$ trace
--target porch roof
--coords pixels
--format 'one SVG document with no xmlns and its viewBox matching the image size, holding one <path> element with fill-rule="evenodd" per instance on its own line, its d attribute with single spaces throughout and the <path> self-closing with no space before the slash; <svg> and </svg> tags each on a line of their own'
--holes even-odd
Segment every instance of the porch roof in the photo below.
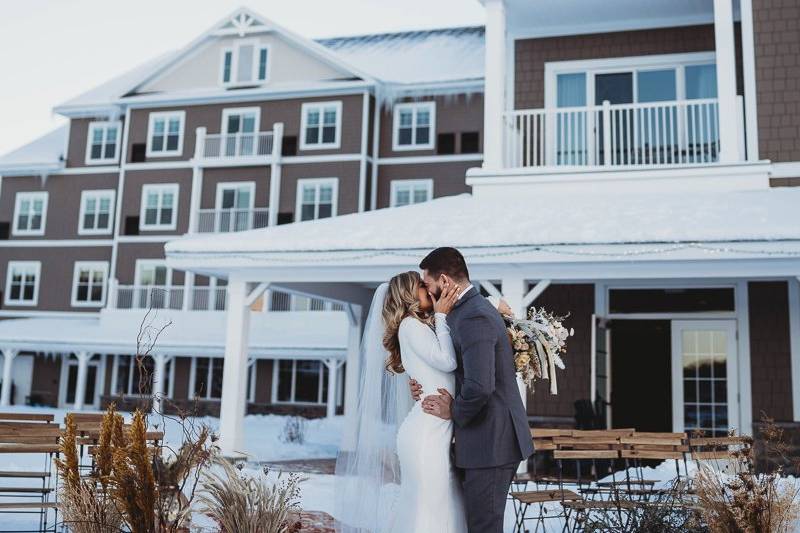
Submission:
<svg viewBox="0 0 800 533">
<path fill-rule="evenodd" d="M 791 263 L 790 270 L 796 274 L 800 269 L 800 189 L 762 189 L 749 191 L 648 193 L 543 193 L 534 200 L 482 197 L 465 194 L 406 207 L 381 210 L 231 234 L 207 236 L 186 236 L 166 244 L 167 259 L 172 267 L 225 275 L 238 270 L 270 275 L 269 280 L 375 281 L 403 267 L 414 268 L 426 251 L 441 245 L 457 246 L 484 276 L 496 275 L 498 269 L 528 265 L 553 277 L 595 279 L 646 263 L 680 267 L 687 276 L 701 275 L 691 269 L 713 261 L 716 270 L 725 260 Z"/>
<path fill-rule="evenodd" d="M 145 311 L 104 312 L 99 317 L 85 318 L 32 318 L 0 320 L 0 348 L 37 351 L 70 352 L 81 350 L 102 353 L 137 354 L 137 340 Z M 345 358 L 347 344 L 348 320 L 344 312 L 309 311 L 305 312 L 284 312 L 252 313 L 250 333 L 249 351 L 250 357 L 293 359 Z M 152 353 L 179 356 L 223 356 L 225 344 L 225 312 L 187 312 L 170 315 L 165 311 L 144 321 L 148 326 L 144 331 L 141 353 L 153 339 L 156 331 L 169 322 L 168 326 L 155 341 Z"/>
</svg>

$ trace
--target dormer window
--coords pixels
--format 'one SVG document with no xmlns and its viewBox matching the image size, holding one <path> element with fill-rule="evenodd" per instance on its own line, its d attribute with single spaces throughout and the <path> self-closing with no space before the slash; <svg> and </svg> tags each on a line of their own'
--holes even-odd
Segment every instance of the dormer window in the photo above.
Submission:
<svg viewBox="0 0 800 533">
<path fill-rule="evenodd" d="M 223 85 L 231 86 L 252 84 L 267 81 L 269 72 L 269 46 L 260 44 L 254 41 L 244 41 L 223 50 L 222 58 L 221 81 Z"/>
</svg>

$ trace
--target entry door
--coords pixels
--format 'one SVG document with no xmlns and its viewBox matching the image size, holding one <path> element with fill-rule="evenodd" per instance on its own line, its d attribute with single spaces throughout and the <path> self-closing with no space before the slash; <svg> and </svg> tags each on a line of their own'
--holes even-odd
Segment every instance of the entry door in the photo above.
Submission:
<svg viewBox="0 0 800 533">
<path fill-rule="evenodd" d="M 136 267 L 136 284 L 137 288 L 134 301 L 135 308 L 167 308 L 169 302 L 177 297 L 172 293 L 170 285 L 171 283 L 171 270 L 163 264 L 159 262 L 139 261 Z"/>
<path fill-rule="evenodd" d="M 253 207 L 255 183 L 248 182 L 246 183 L 225 183 L 219 185 L 217 193 L 217 210 L 219 214 L 217 232 L 223 232 L 240 231 L 251 229 L 250 219 L 251 211 Z"/>
<path fill-rule="evenodd" d="M 725 435 L 731 427 L 739 430 L 738 377 L 736 330 L 736 322 L 729 320 L 674 320 L 672 324 L 672 369 L 673 427 L 675 431 L 687 431 L 700 430 L 711 436 Z"/>
<path fill-rule="evenodd" d="M 595 90 L 595 104 L 600 107 L 605 100 L 611 104 L 628 104 L 634 102 L 633 72 L 618 72 L 616 73 L 596 74 L 594 78 Z M 614 113 L 611 117 L 611 134 L 612 140 L 611 145 L 613 154 L 604 154 L 604 130 L 603 115 L 599 112 L 597 122 L 597 132 L 596 137 L 598 145 L 599 160 L 598 164 L 605 164 L 607 157 L 611 157 L 614 164 L 626 164 L 629 153 L 628 148 L 629 138 L 628 131 L 631 125 L 626 119 L 627 115 L 623 113 Z"/>
<path fill-rule="evenodd" d="M 226 111 L 223 120 L 224 133 L 226 134 L 226 146 L 225 148 L 227 156 L 241 155 L 255 155 L 255 134 L 258 128 L 259 114 L 257 110 L 249 110 L 236 110 Z"/>
<path fill-rule="evenodd" d="M 99 391 L 97 387 L 100 364 L 100 355 L 95 354 L 90 360 L 88 364 L 85 394 L 84 397 L 84 405 L 99 408 Z M 70 354 L 66 360 L 66 389 L 62 398 L 62 406 L 69 406 L 75 404 L 75 396 L 78 372 L 78 361 L 75 356 Z"/>
<path fill-rule="evenodd" d="M 592 400 L 597 418 L 604 420 L 607 428 L 611 428 L 611 391 L 612 383 L 611 379 L 610 350 L 611 329 L 609 320 L 599 316 L 593 315 L 592 344 L 592 375 L 591 390 Z"/>
</svg>

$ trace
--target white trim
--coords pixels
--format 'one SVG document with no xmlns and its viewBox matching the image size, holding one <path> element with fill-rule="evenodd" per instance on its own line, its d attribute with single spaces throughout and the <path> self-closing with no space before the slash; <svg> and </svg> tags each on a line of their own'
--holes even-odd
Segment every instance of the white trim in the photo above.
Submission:
<svg viewBox="0 0 800 533">
<path fill-rule="evenodd" d="M 254 113 L 255 115 L 254 129 L 253 134 L 259 133 L 260 125 L 260 119 L 261 111 L 260 107 L 253 106 L 251 107 L 230 107 L 222 109 L 221 125 L 220 130 L 224 136 L 232 133 L 228 131 L 228 119 L 230 115 L 240 115 L 248 113 Z M 242 133 L 241 131 L 236 133 Z"/>
<path fill-rule="evenodd" d="M 65 239 L 61 240 L 57 239 L 26 240 L 20 239 L 12 239 L 10 240 L 0 240 L 0 248 L 31 248 L 50 247 L 54 248 L 61 247 L 67 248 L 70 247 L 87 247 L 112 246 L 115 242 L 110 239 L 85 239 L 81 240 L 75 239 Z"/>
<path fill-rule="evenodd" d="M 121 235 L 115 239 L 115 243 L 164 243 L 175 239 L 176 235 Z"/>
<path fill-rule="evenodd" d="M 305 102 L 301 106 L 300 144 L 299 149 L 306 150 L 339 149 L 341 145 L 342 113 L 342 100 L 334 101 Z M 336 109 L 335 140 L 329 143 L 322 143 L 324 120 L 324 108 L 332 106 Z M 318 143 L 309 144 L 306 139 L 307 115 L 310 111 L 315 109 L 319 111 L 319 118 L 320 122 L 318 126 L 319 139 Z M 358 157 L 363 157 L 360 153 Z"/>
<path fill-rule="evenodd" d="M 431 155 L 426 156 L 388 157 L 382 157 L 377 159 L 377 165 L 416 164 L 430 164 L 460 162 L 471 162 L 469 161 L 480 162 L 483 160 L 483 153 L 476 153 L 474 154 Z"/>
<path fill-rule="evenodd" d="M 792 375 L 791 384 L 792 388 L 793 418 L 794 421 L 800 421 L 800 277 L 788 278 L 788 301 L 790 329 L 790 339 L 791 369 Z"/>
<path fill-rule="evenodd" d="M 41 236 L 45 235 L 49 193 L 46 191 L 22 191 L 16 193 L 12 229 L 11 235 L 15 236 Z M 20 203 L 27 198 L 31 202 L 41 198 L 42 202 L 42 208 L 40 229 L 19 229 Z"/>
<path fill-rule="evenodd" d="M 332 184 L 332 200 L 331 217 L 337 216 L 338 212 L 338 201 L 339 177 L 326 177 L 324 178 L 302 178 L 297 180 L 295 211 L 294 222 L 301 222 L 302 196 L 303 186 L 312 185 L 316 187 L 315 200 L 315 216 L 312 220 L 317 220 L 319 201 L 318 203 L 319 189 L 319 185 Z"/>
<path fill-rule="evenodd" d="M 77 167 L 71 167 L 49 173 L 50 176 L 73 175 L 79 175 L 88 174 L 92 175 L 111 174 L 117 174 L 121 168 L 120 165 L 115 165 L 111 166 L 99 166 Z"/>
<path fill-rule="evenodd" d="M 0 317 L 9 318 L 63 318 L 81 320 L 79 319 L 93 318 L 99 316 L 99 311 L 50 311 L 28 310 L 0 310 Z"/>
<path fill-rule="evenodd" d="M 751 366 L 750 337 L 749 302 L 749 280 L 740 280 L 736 282 L 735 297 L 735 306 L 737 317 L 737 334 L 738 344 L 737 348 L 739 385 L 738 389 L 739 399 L 739 432 L 743 435 L 753 435 L 752 389 Z"/>
<path fill-rule="evenodd" d="M 398 103 L 394 105 L 393 114 L 392 141 L 392 147 L 393 151 L 431 150 L 435 148 L 436 136 L 436 101 L 424 101 L 422 102 L 414 102 Z M 407 145 L 399 145 L 399 117 L 400 111 L 412 110 L 412 143 Z M 427 108 L 430 117 L 429 130 L 429 139 L 427 143 L 416 143 L 416 127 L 418 110 Z"/>
<path fill-rule="evenodd" d="M 747 159 L 751 161 L 758 160 L 759 156 L 757 97 L 757 84 L 756 75 L 753 19 L 752 0 L 740 0 L 739 7 L 742 50 L 742 68 L 744 89 Z"/>
<path fill-rule="evenodd" d="M 22 306 L 29 307 L 38 305 L 38 301 L 41 278 L 41 261 L 9 261 L 7 265 L 7 272 L 4 299 L 5 306 Z M 32 268 L 34 272 L 35 280 L 33 294 L 33 298 L 29 300 L 20 299 L 16 300 L 10 300 L 11 291 L 12 275 L 15 268 L 27 269 Z"/>
<path fill-rule="evenodd" d="M 121 233 L 121 220 L 122 204 L 125 182 L 126 169 L 125 164 L 128 152 L 129 134 L 131 119 L 131 108 L 126 108 L 125 113 L 124 126 L 122 142 L 123 146 L 121 153 L 121 164 L 118 175 L 113 236 L 111 255 L 109 278 L 116 280 L 117 272 L 117 262 L 119 245 L 118 240 Z"/>
<path fill-rule="evenodd" d="M 428 197 L 425 201 L 431 201 L 434 197 L 434 179 L 396 179 L 390 181 L 390 207 L 397 207 L 397 200 L 396 195 L 401 186 L 408 186 L 411 190 L 409 191 L 411 200 L 409 203 L 403 205 L 412 205 L 419 202 L 413 202 L 413 195 L 415 187 L 420 186 L 424 186 Z"/>
<path fill-rule="evenodd" d="M 113 231 L 115 208 L 116 191 L 113 189 L 94 189 L 90 190 L 83 190 L 81 194 L 77 235 L 111 235 Z M 97 208 L 99 208 L 100 200 L 107 197 L 109 200 L 109 205 L 108 228 L 98 228 L 85 229 L 83 225 L 86 212 L 86 203 L 90 196 L 94 196 Z M 95 222 L 97 219 L 97 212 L 95 212 Z"/>
<path fill-rule="evenodd" d="M 182 156 L 184 139 L 186 112 L 182 110 L 169 111 L 151 112 L 148 116 L 148 122 L 146 146 L 146 158 Z M 154 151 L 152 146 L 153 130 L 154 122 L 158 119 L 164 119 L 165 124 L 164 137 L 164 146 L 162 150 L 158 151 Z M 179 117 L 178 141 L 176 150 L 167 150 L 166 147 L 169 128 L 168 128 L 170 119 Z"/>
<path fill-rule="evenodd" d="M 85 153 L 85 165 L 102 165 L 111 163 L 115 164 L 118 163 L 121 150 L 121 145 L 120 145 L 122 125 L 121 121 L 96 121 L 90 122 L 87 131 L 87 135 Z M 101 153 L 103 153 L 107 144 L 107 129 L 112 126 L 116 128 L 116 137 L 114 141 L 115 148 L 114 153 L 114 157 L 109 158 L 101 157 L 97 159 L 91 158 L 91 150 L 93 143 L 93 130 L 100 128 L 103 130 L 103 140 L 101 146 Z"/>
<path fill-rule="evenodd" d="M 771 169 L 770 178 L 796 178 L 800 177 L 800 162 L 773 162 L 771 165 Z"/>
<path fill-rule="evenodd" d="M 227 88 L 248 87 L 269 82 L 271 75 L 272 54 L 271 47 L 268 43 L 263 43 L 257 38 L 250 39 L 238 39 L 230 46 L 223 47 L 220 52 L 219 76 L 218 80 L 220 86 Z M 253 54 L 252 63 L 250 69 L 251 80 L 238 81 L 236 78 L 239 66 L 240 52 L 241 46 L 253 45 Z M 262 50 L 267 50 L 267 61 L 264 78 L 259 78 L 260 61 L 260 57 Z M 231 63 L 230 80 L 226 82 L 224 79 L 225 57 L 226 53 L 231 53 Z"/>
<path fill-rule="evenodd" d="M 289 156 L 281 157 L 281 165 L 292 164 L 321 163 L 336 162 L 355 162 L 359 161 L 364 157 L 360 154 L 356 153 L 354 154 L 341 154 L 311 155 Z M 367 160 L 372 160 L 368 156 Z"/>
<path fill-rule="evenodd" d="M 154 231 L 175 230 L 177 226 L 179 199 L 180 187 L 178 183 L 160 183 L 156 184 L 151 183 L 147 184 L 143 184 L 140 202 L 139 223 L 139 231 Z M 147 225 L 145 221 L 146 204 L 147 196 L 152 190 L 158 192 L 158 200 L 157 215 L 159 219 L 163 207 L 162 200 L 164 192 L 172 192 L 175 203 L 171 206 L 172 210 L 172 221 L 168 224 L 155 223 Z"/>
<path fill-rule="evenodd" d="M 106 261 L 75 261 L 73 271 L 73 277 L 71 295 L 71 307 L 104 307 L 106 300 L 108 283 L 109 263 Z M 100 301 L 81 301 L 77 299 L 79 276 L 81 269 L 88 269 L 90 274 L 90 289 L 92 285 L 91 277 L 96 271 L 101 271 L 103 275 L 103 279 L 101 283 L 101 297 Z"/>
<path fill-rule="evenodd" d="M 358 212 L 362 212 L 366 210 L 366 200 L 367 169 L 368 147 L 370 105 L 369 98 L 369 92 L 365 91 L 363 94 L 362 109 L 361 140 L 361 152 L 362 156 L 360 161 L 359 172 L 358 195 Z"/>
<path fill-rule="evenodd" d="M 158 170 L 181 169 L 193 168 L 194 164 L 191 160 L 183 160 L 181 161 L 159 161 L 147 162 L 125 163 L 121 166 L 123 170 L 137 171 L 140 170 Z"/>
</svg>

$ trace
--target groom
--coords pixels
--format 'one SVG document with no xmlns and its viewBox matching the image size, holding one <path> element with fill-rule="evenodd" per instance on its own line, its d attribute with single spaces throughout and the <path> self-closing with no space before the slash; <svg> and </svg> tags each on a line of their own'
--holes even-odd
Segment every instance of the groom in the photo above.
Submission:
<svg viewBox="0 0 800 533">
<path fill-rule="evenodd" d="M 454 284 L 460 289 L 458 300 L 447 317 L 457 358 L 455 398 L 444 389 L 439 389 L 439 394 L 426 396 L 422 405 L 426 413 L 454 422 L 455 466 L 463 471 L 462 482 L 469 533 L 502 533 L 507 493 L 519 463 L 534 453 L 526 414 L 516 381 L 512 349 L 503 320 L 498 312 L 470 282 L 466 261 L 456 248 L 442 247 L 431 252 L 420 263 L 424 283 L 431 296 L 438 298 L 444 286 Z M 418 401 L 422 395 L 421 387 L 412 379 L 412 395 Z"/>
</svg>

